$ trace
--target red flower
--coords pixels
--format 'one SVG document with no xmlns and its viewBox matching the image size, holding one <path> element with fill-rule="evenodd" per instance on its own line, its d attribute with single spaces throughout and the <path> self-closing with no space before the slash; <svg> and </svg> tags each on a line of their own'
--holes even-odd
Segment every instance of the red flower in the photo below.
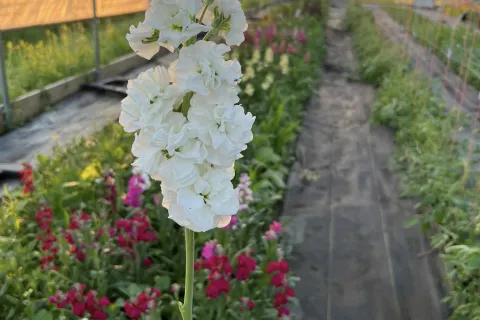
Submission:
<svg viewBox="0 0 480 320">
<path fill-rule="evenodd" d="M 143 265 L 148 268 L 152 265 L 152 260 L 147 257 L 147 259 L 146 257 L 143 261 Z"/>
<path fill-rule="evenodd" d="M 249 269 L 245 268 L 239 267 L 236 272 L 236 278 L 237 280 L 242 281 L 248 280 L 248 279 L 250 276 L 251 271 Z"/>
<path fill-rule="evenodd" d="M 255 308 L 255 304 L 253 300 L 251 300 L 247 297 L 242 297 L 241 296 L 240 301 L 242 304 L 240 307 L 240 310 L 243 311 L 247 308 L 250 310 L 254 309 Z"/>
<path fill-rule="evenodd" d="M 98 302 L 98 304 L 102 307 L 106 307 L 110 305 L 111 304 L 110 300 L 106 297 L 101 298 Z"/>
<path fill-rule="evenodd" d="M 244 254 L 242 254 L 238 256 L 238 265 L 243 268 L 245 268 L 251 271 L 254 271 L 256 268 L 256 261 L 252 258 Z"/>
<path fill-rule="evenodd" d="M 80 317 L 81 317 L 84 315 L 85 311 L 85 303 L 81 302 L 74 302 L 72 305 L 72 313 Z"/>
<path fill-rule="evenodd" d="M 279 292 L 275 294 L 274 299 L 274 304 L 275 308 L 278 308 L 288 303 L 288 298 L 283 292 Z"/>
<path fill-rule="evenodd" d="M 289 297 L 295 297 L 295 293 L 293 288 L 289 286 L 285 286 L 284 290 L 284 294 Z"/>
<path fill-rule="evenodd" d="M 92 320 L 106 320 L 108 319 L 108 315 L 105 311 L 101 310 L 94 310 L 91 315 L 92 315 Z"/>
<path fill-rule="evenodd" d="M 283 315 L 288 316 L 290 315 L 290 310 L 285 307 L 280 307 L 282 308 L 278 309 L 277 315 L 280 319 Z"/>
<path fill-rule="evenodd" d="M 277 287 L 281 287 L 284 286 L 286 279 L 286 278 L 285 274 L 281 273 L 277 273 L 271 278 L 270 282 L 273 286 Z"/>
<path fill-rule="evenodd" d="M 288 263 L 284 260 L 277 262 L 271 262 L 267 265 L 266 272 L 270 274 L 276 272 L 285 273 L 285 274 L 289 272 L 289 267 Z"/>
<path fill-rule="evenodd" d="M 215 298 L 219 296 L 222 293 L 228 294 L 230 290 L 230 286 L 228 281 L 226 279 L 220 278 L 212 281 L 209 281 L 209 283 L 206 289 L 206 295 L 210 298 Z"/>
<path fill-rule="evenodd" d="M 32 166 L 26 163 L 22 163 L 23 168 L 20 172 L 20 180 L 23 184 L 24 186 L 23 193 L 25 194 L 29 194 L 33 192 L 35 188 L 34 185 L 33 174 L 33 170 Z"/>
<path fill-rule="evenodd" d="M 143 292 L 139 294 L 134 302 L 127 301 L 124 305 L 124 310 L 127 315 L 130 319 L 138 319 L 144 314 L 149 313 L 152 309 L 156 308 L 156 304 L 155 299 L 161 297 L 161 293 L 157 288 L 152 290 Z"/>
<path fill-rule="evenodd" d="M 237 280 L 242 281 L 247 280 L 250 276 L 251 272 L 255 270 L 256 268 L 256 263 L 254 259 L 244 254 L 242 254 L 238 256 L 238 264 L 239 266 L 236 272 L 236 276 Z"/>
<path fill-rule="evenodd" d="M 127 315 L 130 319 L 139 319 L 142 315 L 143 313 L 141 309 L 136 306 L 132 303 L 128 301 L 124 303 L 124 310 Z"/>
</svg>

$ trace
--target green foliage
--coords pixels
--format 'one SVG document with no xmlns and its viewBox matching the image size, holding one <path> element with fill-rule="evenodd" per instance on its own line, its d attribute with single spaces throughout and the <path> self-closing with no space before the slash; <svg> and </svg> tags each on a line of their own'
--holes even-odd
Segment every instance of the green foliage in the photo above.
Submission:
<svg viewBox="0 0 480 320">
<path fill-rule="evenodd" d="M 390 6 L 384 8 L 394 20 L 406 27 L 409 32 L 414 35 L 416 40 L 431 50 L 441 59 L 445 62 L 450 64 L 457 74 L 477 89 L 480 89 L 480 43 L 479 34 L 476 29 L 466 25 L 460 24 L 455 28 L 445 24 L 437 23 L 416 13 L 408 8 L 397 8 Z M 451 59 L 448 58 L 449 49 L 451 52 Z"/>
<path fill-rule="evenodd" d="M 141 243 L 135 246 L 135 257 L 126 254 L 106 232 L 116 221 L 134 216 L 139 210 L 124 206 L 122 201 L 131 172 L 132 156 L 131 152 L 132 134 L 126 134 L 118 124 L 112 124 L 92 137 L 80 139 L 66 149 L 56 149 L 52 158 L 38 156 L 39 166 L 35 173 L 35 193 L 24 195 L 18 190 L 6 195 L 0 208 L 0 319 L 59 319 L 61 315 L 69 319 L 78 319 L 66 310 L 58 310 L 47 300 L 58 290 L 67 291 L 76 283 L 84 283 L 91 289 L 97 290 L 100 296 L 108 296 L 114 302 L 109 309 L 110 319 L 125 319 L 120 310 L 124 302 L 132 298 L 147 287 L 156 287 L 163 291 L 160 310 L 162 319 L 179 320 L 177 300 L 182 298 L 182 291 L 176 296 L 168 291 L 171 284 L 184 282 L 184 237 L 182 229 L 168 218 L 166 210 L 155 202 L 160 195 L 160 186 L 156 182 L 144 193 L 143 207 L 158 238 L 156 243 Z M 276 241 L 266 241 L 263 236 L 269 225 L 278 215 L 277 203 L 282 198 L 288 172 L 293 156 L 293 146 L 303 115 L 303 108 L 310 96 L 325 54 L 323 32 L 316 17 L 303 16 L 301 20 L 290 19 L 278 27 L 290 32 L 283 40 L 295 45 L 298 51 L 289 55 L 289 74 L 282 73 L 278 54 L 270 64 L 264 61 L 266 43 L 259 50 L 260 60 L 252 65 L 256 73 L 254 78 L 241 83 L 241 101 L 245 108 L 257 117 L 253 129 L 255 137 L 236 166 L 237 178 L 242 172 L 250 175 L 254 199 L 249 205 L 249 209 L 238 215 L 242 225 L 236 230 L 217 229 L 211 232 L 197 234 L 196 241 L 197 257 L 203 244 L 214 237 L 222 244 L 235 269 L 235 256 L 250 249 L 261 268 L 247 282 L 233 281 L 228 304 L 224 298 L 208 299 L 205 295 L 205 277 L 202 272 L 196 272 L 195 313 L 198 319 L 278 319 L 273 305 L 274 287 L 267 285 L 270 277 L 264 272 L 265 264 L 276 259 Z M 49 206 L 54 213 L 53 229 L 57 236 L 60 248 L 58 255 L 58 270 L 42 271 L 39 264 L 42 254 L 38 238 L 40 231 L 35 216 L 41 205 Z M 78 237 L 97 244 L 85 248 L 85 261 L 79 261 L 69 249 L 69 245 L 61 233 L 68 227 L 73 215 L 80 210 L 90 215 L 91 219 L 85 228 L 78 231 Z M 111 180 L 118 191 L 113 203 L 105 200 L 106 190 L 102 173 L 112 169 L 116 179 Z M 236 53 L 245 67 L 252 59 L 253 45 L 244 44 Z M 253 310 L 240 313 L 240 294 L 255 300 L 257 307 Z M 303 28 L 309 40 L 303 45 L 290 35 L 294 27 Z M 261 88 L 267 74 L 271 74 L 275 81 L 267 88 Z M 245 88 L 249 83 L 256 91 L 251 95 L 245 94 Z M 141 263 L 147 256 L 153 263 L 148 269 Z M 304 55 L 311 51 L 311 61 L 305 62 Z M 284 247 L 285 255 L 290 254 L 290 248 Z M 100 229 L 105 233 L 97 237 Z"/>
<path fill-rule="evenodd" d="M 424 229 L 432 231 L 431 245 L 439 249 L 447 270 L 447 283 L 451 290 L 446 300 L 453 308 L 452 319 L 480 319 L 480 265 L 479 261 L 480 243 L 480 225 L 479 194 L 475 185 L 479 176 L 468 169 L 474 162 L 465 158 L 469 146 L 453 142 L 453 134 L 457 121 L 457 112 L 448 111 L 442 100 L 433 94 L 430 80 L 408 69 L 406 64 L 395 59 L 389 59 L 391 52 L 383 49 L 394 45 L 385 41 L 376 29 L 370 11 L 352 3 L 349 7 L 346 23 L 353 32 L 355 44 L 360 62 L 360 71 L 364 77 L 380 85 L 372 112 L 373 123 L 386 124 L 396 130 L 395 138 L 397 149 L 395 156 L 395 164 L 400 175 L 403 195 L 417 199 L 418 215 L 407 220 L 405 224 L 410 227 L 420 222 Z M 465 118 L 460 117 L 460 126 L 464 125 Z M 380 70 L 373 74 L 370 70 Z"/>
<path fill-rule="evenodd" d="M 53 27 L 7 32 L 11 40 L 6 42 L 6 71 L 10 98 L 14 99 L 21 95 L 40 88 L 59 80 L 88 70 L 94 67 L 93 35 L 89 27 L 86 23 L 73 23 Z M 101 20 L 100 27 L 101 62 L 105 64 L 131 51 L 125 36 L 128 31 L 129 26 L 139 21 L 139 15 L 130 15 L 125 17 Z M 25 41 L 21 37 L 25 35 Z"/>
</svg>

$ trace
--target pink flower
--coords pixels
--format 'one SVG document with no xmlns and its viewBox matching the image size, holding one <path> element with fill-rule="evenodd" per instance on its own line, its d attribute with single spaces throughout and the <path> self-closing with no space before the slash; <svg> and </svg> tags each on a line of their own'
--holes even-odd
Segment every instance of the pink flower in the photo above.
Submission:
<svg viewBox="0 0 480 320">
<path fill-rule="evenodd" d="M 284 53 L 286 49 L 286 43 L 284 39 L 280 44 L 279 49 L 278 47 L 278 52 L 280 53 Z"/>
<path fill-rule="evenodd" d="M 307 41 L 307 37 L 304 32 L 303 30 L 302 30 L 297 33 L 297 39 L 300 43 L 305 44 Z"/>
<path fill-rule="evenodd" d="M 209 259 L 215 255 L 215 250 L 217 246 L 217 241 L 215 240 L 213 240 L 206 243 L 205 244 L 202 250 L 202 254 L 203 258 L 208 259 Z"/>
<path fill-rule="evenodd" d="M 278 44 L 276 43 L 272 43 L 270 47 L 274 54 L 275 54 L 279 51 Z"/>
<path fill-rule="evenodd" d="M 132 207 L 137 208 L 142 206 L 142 196 L 148 182 L 145 177 L 141 174 L 134 173 L 131 177 L 128 184 L 128 191 L 126 196 L 124 200 L 124 205 Z"/>
<path fill-rule="evenodd" d="M 270 230 L 272 230 L 276 232 L 277 233 L 281 233 L 283 231 L 283 227 L 282 226 L 279 222 L 275 221 L 270 225 Z"/>
<path fill-rule="evenodd" d="M 237 222 L 237 217 L 238 216 L 235 215 L 231 216 L 231 219 L 228 225 L 223 228 L 225 229 L 230 229 L 235 226 L 236 226 Z M 248 205 L 247 206 L 248 208 Z"/>
<path fill-rule="evenodd" d="M 278 234 L 273 230 L 270 229 L 266 231 L 265 236 L 268 241 L 275 240 L 279 239 L 278 238 Z"/>
<path fill-rule="evenodd" d="M 272 42 L 275 37 L 276 33 L 276 26 L 277 25 L 273 24 L 266 28 L 265 33 L 265 39 L 267 43 L 268 43 Z"/>
<path fill-rule="evenodd" d="M 288 53 L 293 54 L 295 54 L 297 51 L 296 47 L 291 44 L 288 44 L 288 48 L 287 49 Z"/>
</svg>

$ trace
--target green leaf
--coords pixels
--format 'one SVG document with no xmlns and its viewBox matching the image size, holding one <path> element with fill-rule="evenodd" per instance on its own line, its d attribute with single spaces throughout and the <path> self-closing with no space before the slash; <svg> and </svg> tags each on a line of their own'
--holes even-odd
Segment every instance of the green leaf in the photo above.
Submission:
<svg viewBox="0 0 480 320">
<path fill-rule="evenodd" d="M 255 156 L 257 160 L 262 162 L 265 163 L 274 163 L 279 162 L 281 161 L 281 157 L 275 153 L 275 151 L 270 147 L 264 147 L 257 150 Z"/>
<path fill-rule="evenodd" d="M 420 219 L 418 215 L 414 215 L 414 216 L 409 217 L 405 222 L 404 224 L 405 228 L 410 228 L 416 225 L 420 222 Z"/>
<path fill-rule="evenodd" d="M 42 310 L 35 315 L 34 314 L 33 320 L 53 320 L 53 316 L 52 313 L 46 310 Z"/>
<path fill-rule="evenodd" d="M 469 257 L 468 260 L 467 266 L 469 269 L 476 270 L 480 269 L 480 255 L 473 255 Z"/>
<path fill-rule="evenodd" d="M 171 284 L 171 280 L 170 277 L 166 276 L 156 276 L 155 279 L 156 288 L 162 291 L 168 290 L 169 289 Z"/>
</svg>

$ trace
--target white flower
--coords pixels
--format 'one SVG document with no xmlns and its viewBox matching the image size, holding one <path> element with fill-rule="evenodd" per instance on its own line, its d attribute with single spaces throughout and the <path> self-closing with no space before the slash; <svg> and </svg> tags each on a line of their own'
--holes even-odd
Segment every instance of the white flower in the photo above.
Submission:
<svg viewBox="0 0 480 320">
<path fill-rule="evenodd" d="M 272 74 L 268 74 L 265 79 L 261 86 L 263 88 L 261 89 L 267 90 L 269 89 L 274 80 L 274 78 Z"/>
<path fill-rule="evenodd" d="M 206 32 L 212 29 L 211 27 L 196 23 L 195 18 L 197 11 L 201 8 L 201 4 L 200 0 L 179 0 L 175 1 L 169 0 L 153 0 L 146 13 L 145 23 L 159 31 L 159 36 L 158 41 L 162 43 L 166 43 L 173 47 L 177 48 L 184 42 L 202 32 Z"/>
<path fill-rule="evenodd" d="M 233 188 L 229 174 L 226 170 L 218 169 L 209 169 L 192 185 L 176 189 L 169 187 L 166 183 L 162 183 L 163 204 L 169 211 L 169 217 L 179 224 L 197 232 L 204 231 L 223 226 L 227 223 L 228 217 L 237 213 L 239 207 L 238 194 L 238 190 Z"/>
<path fill-rule="evenodd" d="M 289 59 L 288 55 L 284 54 L 282 54 L 280 58 L 279 66 L 280 66 L 282 74 L 286 75 L 287 74 L 289 73 Z"/>
<path fill-rule="evenodd" d="M 137 79 L 129 81 L 127 89 L 128 96 L 122 101 L 122 111 L 120 115 L 119 123 L 123 126 L 126 132 L 133 132 L 148 126 L 156 126 L 160 125 L 165 117 L 173 111 L 174 105 L 178 102 L 179 98 L 178 87 L 174 84 L 170 84 L 169 74 L 165 68 L 160 66 L 141 73 Z"/>
<path fill-rule="evenodd" d="M 151 59 L 159 50 L 161 46 L 166 47 L 169 51 L 173 51 L 174 49 L 171 45 L 163 43 L 159 43 L 155 37 L 156 30 L 143 22 L 139 22 L 138 27 L 132 26 L 130 28 L 130 33 L 126 37 L 132 49 L 140 56 L 147 59 Z"/>
<path fill-rule="evenodd" d="M 254 78 L 255 74 L 255 69 L 250 65 L 248 66 L 247 67 L 245 73 L 242 78 L 243 81 L 247 81 Z"/>
<path fill-rule="evenodd" d="M 207 151 L 201 142 L 194 138 L 186 125 L 186 119 L 181 113 L 173 112 L 166 117 L 164 123 L 156 128 L 150 127 L 142 130 L 136 136 L 132 148 L 132 154 L 138 158 L 133 165 L 138 167 L 150 175 L 153 179 L 163 181 L 174 187 L 180 187 L 189 185 L 195 182 L 198 177 L 199 171 L 198 165 L 203 163 L 207 155 Z"/>
<path fill-rule="evenodd" d="M 253 86 L 249 83 L 249 85 L 248 83 L 244 91 L 248 96 L 252 96 L 254 94 L 255 90 Z"/>
<path fill-rule="evenodd" d="M 206 159 L 210 163 L 215 165 L 226 166 L 234 162 L 242 151 L 246 149 L 246 144 L 254 138 L 251 129 L 255 119 L 250 112 L 245 115 L 243 107 L 234 104 L 229 101 L 224 101 L 227 103 L 214 103 L 222 101 L 214 101 L 207 96 L 203 96 L 196 94 L 191 100 L 191 107 L 188 113 L 189 124 L 197 134 L 200 141 L 204 144 L 208 154 Z"/>
<path fill-rule="evenodd" d="M 259 62 L 260 62 L 261 58 L 261 53 L 259 49 L 254 49 L 251 60 L 249 60 L 248 64 L 251 65 L 253 65 Z"/>
<path fill-rule="evenodd" d="M 274 60 L 274 55 L 273 51 L 269 46 L 266 50 L 264 55 L 264 59 L 265 63 L 269 64 L 273 62 Z"/>
<path fill-rule="evenodd" d="M 248 28 L 248 26 L 245 15 L 242 9 L 241 4 L 238 0 L 215 0 L 209 9 L 214 14 L 214 18 L 218 21 L 224 20 L 224 22 L 221 26 L 218 34 L 226 40 L 227 45 L 231 46 L 234 45 L 239 45 L 245 40 L 244 33 Z"/>
<path fill-rule="evenodd" d="M 173 62 L 169 69 L 170 75 L 175 74 L 175 80 L 179 88 L 182 92 L 193 91 L 202 95 L 207 95 L 213 90 L 217 89 L 222 85 L 235 85 L 241 77 L 241 67 L 238 61 L 229 60 L 225 61 L 223 58 L 223 54 L 230 51 L 230 47 L 223 44 L 217 44 L 213 42 L 200 40 L 193 45 L 180 49 L 179 59 Z"/>
</svg>

